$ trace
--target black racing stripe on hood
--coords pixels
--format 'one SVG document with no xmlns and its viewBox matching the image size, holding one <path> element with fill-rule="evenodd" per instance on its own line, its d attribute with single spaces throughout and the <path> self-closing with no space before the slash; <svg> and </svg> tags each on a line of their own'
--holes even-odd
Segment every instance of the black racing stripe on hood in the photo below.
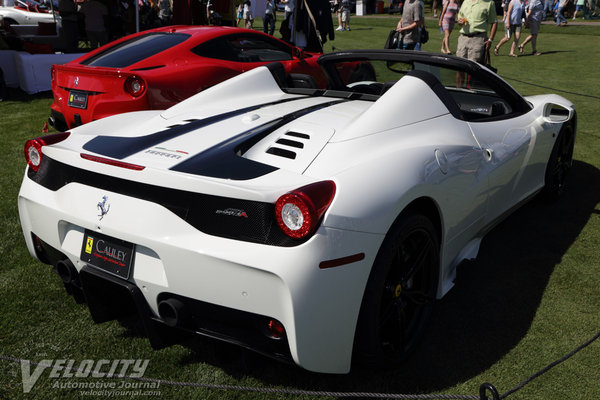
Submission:
<svg viewBox="0 0 600 400">
<path fill-rule="evenodd" d="M 283 116 L 257 127 L 242 133 L 230 139 L 196 155 L 172 167 L 170 170 L 217 178 L 236 180 L 243 180 L 252 179 L 279 169 L 240 156 L 257 143 L 277 129 L 305 115 L 348 100 L 336 100 L 305 108 Z"/>
<path fill-rule="evenodd" d="M 159 144 L 166 141 L 218 122 L 267 106 L 284 103 L 290 101 L 303 99 L 307 97 L 295 97 L 248 107 L 216 115 L 202 119 L 188 121 L 184 124 L 171 126 L 164 130 L 148 135 L 135 137 L 98 136 L 86 143 L 82 149 L 115 159 L 122 159 Z"/>
</svg>

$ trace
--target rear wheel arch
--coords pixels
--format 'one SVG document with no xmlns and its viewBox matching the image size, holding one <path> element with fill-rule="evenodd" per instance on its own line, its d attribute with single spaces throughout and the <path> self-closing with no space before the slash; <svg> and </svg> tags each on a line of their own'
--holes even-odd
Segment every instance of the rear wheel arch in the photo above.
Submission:
<svg viewBox="0 0 600 400">
<path fill-rule="evenodd" d="M 391 225 L 379 249 L 364 291 L 354 341 L 354 360 L 372 367 L 384 367 L 395 366 L 402 361 L 415 347 L 427 321 L 436 295 L 439 282 L 440 258 L 442 231 L 442 217 L 436 202 L 430 197 L 422 197 L 412 201 L 402 210 Z M 424 261 L 419 262 L 424 266 L 416 269 L 417 273 L 403 271 L 415 269 L 411 267 L 413 258 L 420 258 L 421 248 L 426 248 Z M 382 311 L 391 307 L 396 310 L 399 321 L 387 322 L 389 313 Z M 397 342 L 395 334 L 390 336 L 390 325 L 393 333 L 394 325 L 398 325 L 401 338 Z M 395 295 L 389 296 L 390 287 L 395 287 Z M 389 342 L 393 342 L 390 351 Z M 423 242 L 428 243 L 422 247 Z"/>
<path fill-rule="evenodd" d="M 439 243 L 441 244 L 442 238 L 442 228 L 443 230 L 442 216 L 437 202 L 433 199 L 429 197 L 421 197 L 414 200 L 405 207 L 400 214 L 399 214 L 390 228 L 390 232 L 394 225 L 398 223 L 402 216 L 408 213 L 416 213 L 421 214 L 428 218 L 433 224 L 438 235 L 437 238 Z"/>
<path fill-rule="evenodd" d="M 544 179 L 544 186 L 540 194 L 542 199 L 546 201 L 554 201 L 562 194 L 568 173 L 572 166 L 574 146 L 576 136 L 577 120 L 575 114 L 570 121 L 562 126 L 555 142 L 547 164 Z"/>
</svg>

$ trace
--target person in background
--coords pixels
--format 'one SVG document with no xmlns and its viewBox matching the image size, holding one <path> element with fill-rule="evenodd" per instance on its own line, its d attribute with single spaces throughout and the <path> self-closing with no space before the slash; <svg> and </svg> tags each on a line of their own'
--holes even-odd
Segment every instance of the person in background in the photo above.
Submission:
<svg viewBox="0 0 600 400">
<path fill-rule="evenodd" d="M 532 55 L 541 55 L 541 53 L 537 51 L 537 38 L 541 23 L 545 13 L 544 5 L 542 5 L 542 0 L 530 0 L 526 7 L 526 22 L 529 26 L 530 34 L 521 44 L 519 47 L 519 53 L 522 54 L 524 53 L 524 47 L 527 43 L 531 42 L 532 50 Z"/>
<path fill-rule="evenodd" d="M 599 11 L 600 7 L 599 0 L 588 0 L 588 10 L 590 18 L 596 17 L 600 16 L 600 12 Z"/>
<path fill-rule="evenodd" d="M 245 0 L 244 2 L 243 17 L 245 22 L 245 26 L 248 30 L 253 28 L 253 22 L 254 20 L 252 12 L 251 1 L 249 0 Z"/>
<path fill-rule="evenodd" d="M 65 51 L 68 53 L 76 52 L 78 48 L 78 43 L 79 39 L 78 34 L 79 29 L 78 27 L 77 6 L 73 0 L 59 0 L 58 9 L 61 18 L 62 30 L 62 35 L 64 36 L 65 44 Z"/>
<path fill-rule="evenodd" d="M 272 35 L 274 34 L 275 24 L 275 11 L 274 0 L 266 0 L 265 13 L 263 19 L 263 32 Z"/>
<path fill-rule="evenodd" d="M 341 0 L 341 23 L 342 27 L 341 31 L 345 30 L 349 31 L 351 30 L 350 25 L 350 0 Z"/>
<path fill-rule="evenodd" d="M 88 0 L 79 6 L 79 12 L 85 16 L 85 28 L 87 39 L 90 43 L 91 48 L 94 49 L 107 43 L 108 43 L 108 37 L 104 19 L 108 16 L 108 10 L 106 6 L 98 0 Z"/>
<path fill-rule="evenodd" d="M 280 28 L 280 32 L 282 33 L 282 39 L 291 43 L 293 43 L 294 39 L 294 31 L 295 27 L 294 22 L 294 0 L 281 0 L 281 3 L 284 4 L 284 19 Z"/>
<path fill-rule="evenodd" d="M 564 11 L 568 4 L 570 0 L 558 0 L 557 4 L 556 5 L 556 25 L 559 26 L 565 26 L 567 25 L 567 21 L 563 14 Z"/>
<path fill-rule="evenodd" d="M 452 53 L 449 47 L 449 39 L 455 24 L 456 16 L 459 9 L 459 5 L 456 0 L 449 0 L 444 3 L 444 6 L 440 15 L 439 24 L 444 33 L 444 37 L 442 40 L 441 52 L 448 55 L 452 54 Z"/>
<path fill-rule="evenodd" d="M 497 16 L 494 2 L 490 0 L 465 0 L 461 6 L 458 15 L 458 23 L 461 27 L 458 43 L 456 55 L 460 57 L 469 59 L 484 64 L 486 54 L 493 41 L 497 28 Z M 488 29 L 491 30 L 488 37 Z"/>
<path fill-rule="evenodd" d="M 578 12 L 583 12 L 585 7 L 585 0 L 576 0 L 575 9 L 574 13 L 573 14 L 572 20 L 575 20 Z"/>
<path fill-rule="evenodd" d="M 236 27 L 238 27 L 240 22 L 243 20 L 243 3 L 239 3 L 236 10 Z"/>
<path fill-rule="evenodd" d="M 553 16 L 554 14 L 554 10 L 553 12 L 555 1 L 556 0 L 544 0 L 544 15 L 543 20 L 546 20 L 548 15 L 549 14 Z"/>
<path fill-rule="evenodd" d="M 159 0 L 158 3 L 159 7 L 159 11 L 158 16 L 161 21 L 161 23 L 164 27 L 171 24 L 172 12 L 172 0 Z"/>
<path fill-rule="evenodd" d="M 520 37 L 522 25 L 523 3 L 519 0 L 511 0 L 504 21 L 506 34 L 500 41 L 494 49 L 494 54 L 498 56 L 500 47 L 504 44 L 509 41 L 512 35 L 513 40 L 509 56 L 516 57 L 515 51 L 517 48 Z"/>
<path fill-rule="evenodd" d="M 432 0 L 431 12 L 432 12 L 434 18 L 437 18 L 438 16 L 437 12 L 438 10 L 438 0 Z M 448 0 L 444 0 L 444 6 L 447 1 Z M 443 16 L 443 11 L 442 14 Z"/>
<path fill-rule="evenodd" d="M 424 6 L 422 1 L 418 0 L 407 0 L 404 5 L 402 15 L 397 25 L 396 29 L 400 34 L 401 38 L 398 42 L 398 49 L 410 50 L 414 50 L 420 40 L 419 35 L 419 28 L 424 21 Z"/>
<path fill-rule="evenodd" d="M 510 4 L 510 0 L 502 0 L 502 10 L 503 12 L 502 17 L 502 21 L 505 21 L 506 16 L 507 16 L 509 4 Z"/>
<path fill-rule="evenodd" d="M 294 0 L 281 0 L 281 3 L 284 4 L 284 19 L 288 19 L 293 13 L 294 9 Z"/>
<path fill-rule="evenodd" d="M 341 0 L 335 0 L 334 3 L 334 10 L 336 13 L 338 21 L 338 26 L 336 29 L 336 31 L 341 31 L 343 30 L 341 18 Z"/>
</svg>

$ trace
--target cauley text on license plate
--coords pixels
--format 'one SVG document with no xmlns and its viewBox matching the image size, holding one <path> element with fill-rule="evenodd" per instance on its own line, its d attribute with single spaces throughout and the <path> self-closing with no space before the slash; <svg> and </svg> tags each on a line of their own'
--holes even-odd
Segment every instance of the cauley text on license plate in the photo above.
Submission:
<svg viewBox="0 0 600 400">
<path fill-rule="evenodd" d="M 87 109 L 88 94 L 84 92 L 74 91 L 69 91 L 68 105 L 71 107 L 82 109 Z"/>
<path fill-rule="evenodd" d="M 86 230 L 85 229 L 80 259 L 84 262 L 125 279 L 129 278 L 131 269 L 134 261 L 135 245 L 129 242 L 118 239 L 102 234 Z"/>
</svg>

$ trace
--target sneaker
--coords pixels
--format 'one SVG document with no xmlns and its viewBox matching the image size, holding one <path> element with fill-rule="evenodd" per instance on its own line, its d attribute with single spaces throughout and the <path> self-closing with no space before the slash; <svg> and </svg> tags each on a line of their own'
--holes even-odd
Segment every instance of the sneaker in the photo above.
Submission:
<svg viewBox="0 0 600 400">
<path fill-rule="evenodd" d="M 341 26 L 338 26 L 336 29 L 336 31 L 342 31 L 345 29 Z"/>
<path fill-rule="evenodd" d="M 348 31 L 351 31 L 351 28 L 349 27 L 345 29 Z"/>
</svg>

